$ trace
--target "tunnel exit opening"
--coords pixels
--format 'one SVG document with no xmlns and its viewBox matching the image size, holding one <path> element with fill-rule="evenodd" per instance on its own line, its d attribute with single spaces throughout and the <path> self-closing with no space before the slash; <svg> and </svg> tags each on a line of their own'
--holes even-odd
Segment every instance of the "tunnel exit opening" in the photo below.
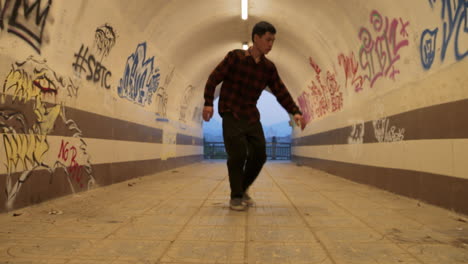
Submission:
<svg viewBox="0 0 468 264">
<path fill-rule="evenodd" d="M 290 124 L 290 118 L 288 114 L 277 101 L 274 95 L 273 95 L 268 91 L 264 91 L 258 100 L 257 107 L 259 110 L 262 124 L 265 136 L 266 143 L 267 158 L 271 160 L 291 160 L 291 140 L 292 128 Z M 204 159 L 227 159 L 227 154 L 225 150 L 222 133 L 222 119 L 218 113 L 218 105 L 219 97 L 214 100 L 214 114 L 212 119 L 208 122 L 203 122 L 204 154 Z"/>
</svg>

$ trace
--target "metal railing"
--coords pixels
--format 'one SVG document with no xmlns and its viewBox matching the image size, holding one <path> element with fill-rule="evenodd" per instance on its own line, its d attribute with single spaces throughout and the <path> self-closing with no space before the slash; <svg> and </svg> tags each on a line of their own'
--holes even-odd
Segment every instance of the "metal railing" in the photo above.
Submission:
<svg viewBox="0 0 468 264">
<path fill-rule="evenodd" d="M 267 142 L 266 147 L 267 159 L 274 160 L 291 160 L 291 143 L 277 142 Z M 204 159 L 227 159 L 227 154 L 225 150 L 224 143 L 222 142 L 204 142 Z"/>
</svg>

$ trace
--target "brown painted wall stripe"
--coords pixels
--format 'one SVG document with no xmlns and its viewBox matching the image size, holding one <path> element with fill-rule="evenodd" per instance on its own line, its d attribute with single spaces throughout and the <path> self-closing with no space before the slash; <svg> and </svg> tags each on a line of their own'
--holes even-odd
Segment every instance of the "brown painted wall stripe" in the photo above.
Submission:
<svg viewBox="0 0 468 264">
<path fill-rule="evenodd" d="M 93 174 L 98 186 L 102 186 L 120 182 L 134 178 L 151 174 L 194 163 L 203 160 L 203 155 L 195 155 L 163 160 L 158 159 L 116 163 L 112 163 L 92 165 Z M 13 210 L 51 199 L 71 194 L 70 187 L 67 178 L 68 177 L 63 170 L 57 170 L 52 177 L 47 170 L 38 170 L 33 172 L 31 176 L 24 183 L 15 202 Z M 5 181 L 0 181 L 0 189 L 3 193 L 0 197 L 0 213 L 7 211 L 5 204 L 6 200 L 5 189 Z M 80 192 L 87 189 L 79 186 L 74 179 L 72 181 L 76 192 Z M 16 180 L 19 176 L 19 172 L 12 175 L 12 179 Z M 7 175 L 3 174 L 0 179 L 5 179 Z M 88 180 L 83 177 L 83 180 Z"/>
<path fill-rule="evenodd" d="M 176 143 L 179 145 L 194 145 L 203 146 L 203 140 L 204 139 L 182 134 L 177 134 L 177 136 Z"/>
<path fill-rule="evenodd" d="M 447 209 L 454 210 L 461 213 L 468 214 L 468 179 L 464 179 L 442 175 L 416 171 L 397 169 L 379 167 L 355 164 L 321 159 L 293 156 L 292 159 L 297 162 L 313 168 L 325 171 L 334 175 L 339 176 L 357 182 L 370 185 L 402 195 L 427 202 Z"/>
<path fill-rule="evenodd" d="M 394 125 L 397 129 L 404 128 L 404 140 L 444 139 L 468 138 L 468 109 L 468 99 L 452 102 L 418 109 L 395 115 L 388 117 L 389 121 L 387 131 Z M 316 134 L 294 139 L 293 146 L 321 145 L 329 145 L 348 144 L 348 138 L 352 132 L 352 126 L 340 128 Z M 378 141 L 374 133 L 374 128 L 372 120 L 364 123 L 365 135 L 364 133 L 363 143 L 377 143 Z M 310 126 L 315 125 L 311 122 Z"/>
<path fill-rule="evenodd" d="M 91 138 L 113 140 L 118 140 L 142 142 L 153 143 L 162 143 L 162 137 L 163 133 L 161 129 L 146 126 L 89 112 L 73 108 L 65 107 L 65 112 L 67 119 L 75 121 L 82 133 L 82 138 Z M 23 113 L 26 121 L 25 131 L 31 128 L 35 121 L 36 117 L 33 111 L 33 106 L 34 102 L 31 100 L 24 104 L 12 101 L 12 96 L 6 96 L 6 103 L 0 107 L 0 111 L 4 112 L 13 113 L 18 112 Z M 73 134 L 67 127 L 65 123 L 60 118 L 55 122 L 54 129 L 49 135 L 62 136 L 72 136 Z M 14 127 L 19 132 L 23 132 L 23 129 L 19 129 L 24 126 L 15 120 L 11 120 L 5 123 Z M 188 145 L 193 145 L 192 140 L 192 136 L 189 140 L 177 141 L 177 144 Z M 196 145 L 203 145 L 203 139 L 194 137 Z M 45 103 L 49 107 L 55 106 L 53 104 Z"/>
</svg>

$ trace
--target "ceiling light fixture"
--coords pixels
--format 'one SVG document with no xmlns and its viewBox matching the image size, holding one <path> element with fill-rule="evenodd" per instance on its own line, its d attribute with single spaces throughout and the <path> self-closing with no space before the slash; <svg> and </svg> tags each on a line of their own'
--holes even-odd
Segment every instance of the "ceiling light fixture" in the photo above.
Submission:
<svg viewBox="0 0 468 264">
<path fill-rule="evenodd" d="M 241 16 L 243 20 L 247 20 L 248 16 L 248 0 L 241 0 L 241 4 L 242 14 Z"/>
<path fill-rule="evenodd" d="M 242 48 L 243 50 L 247 50 L 248 48 L 249 47 L 247 42 L 243 42 L 242 44 Z"/>
</svg>

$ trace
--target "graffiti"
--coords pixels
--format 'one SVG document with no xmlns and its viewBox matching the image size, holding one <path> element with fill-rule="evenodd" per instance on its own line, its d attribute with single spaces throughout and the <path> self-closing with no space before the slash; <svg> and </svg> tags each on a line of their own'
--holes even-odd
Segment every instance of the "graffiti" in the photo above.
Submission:
<svg viewBox="0 0 468 264">
<path fill-rule="evenodd" d="M 309 63 L 311 67 L 315 70 L 316 74 L 320 74 L 321 73 L 321 69 L 320 68 L 315 62 L 312 58 L 313 57 L 309 57 Z"/>
<path fill-rule="evenodd" d="M 365 130 L 364 122 L 360 122 L 353 124 L 351 128 L 351 132 L 349 136 L 348 137 L 348 144 L 361 144 L 364 142 L 364 138 Z"/>
<path fill-rule="evenodd" d="M 437 35 L 438 29 L 431 31 L 427 29 L 422 33 L 420 46 L 421 60 L 422 64 L 425 69 L 430 69 L 434 61 L 436 50 L 436 45 Z"/>
<path fill-rule="evenodd" d="M 192 117 L 192 121 L 196 123 L 201 124 L 203 120 L 202 117 L 202 108 L 201 108 L 197 106 L 194 110 L 193 113 Z"/>
<path fill-rule="evenodd" d="M 96 29 L 95 34 L 95 43 L 97 51 L 101 56 L 101 62 L 103 57 L 107 57 L 110 53 L 111 49 L 113 48 L 116 43 L 116 38 L 117 38 L 116 34 L 114 30 L 110 25 L 106 24 Z"/>
<path fill-rule="evenodd" d="M 168 100 L 168 95 L 166 91 L 167 90 L 172 80 L 174 74 L 175 68 L 173 68 L 170 73 L 170 74 L 165 77 L 165 80 L 163 85 L 158 88 L 156 95 L 156 115 L 158 116 L 157 121 L 168 121 L 167 117 L 166 108 Z"/>
<path fill-rule="evenodd" d="M 322 70 L 318 65 L 310 63 L 316 73 L 316 83 L 313 79 L 310 86 L 308 87 L 310 91 L 304 92 L 298 97 L 298 103 L 303 113 L 304 123 L 306 124 L 315 119 L 320 118 L 330 113 L 337 112 L 343 108 L 343 95 L 339 84 L 336 79 L 336 74 L 329 71 L 327 71 L 326 79 L 322 80 L 321 74 Z M 309 62 L 313 62 L 312 58 L 310 58 Z"/>
<path fill-rule="evenodd" d="M 440 59 L 443 63 L 450 43 L 453 43 L 453 48 L 455 59 L 459 61 L 468 56 L 468 46 L 463 51 L 463 47 L 460 47 L 460 43 L 467 43 L 461 40 L 464 35 L 464 40 L 468 37 L 468 0 L 440 0 L 442 5 L 441 10 L 441 18 L 443 23 L 440 30 L 436 28 L 432 30 L 428 29 L 424 30 L 421 36 L 420 47 L 420 55 L 423 68 L 427 70 L 431 68 L 436 54 L 437 36 L 439 32 L 442 33 L 441 39 L 442 39 L 440 54 Z M 430 1 L 431 8 L 436 1 L 436 0 Z"/>
<path fill-rule="evenodd" d="M 378 11 L 375 10 L 371 12 L 370 21 L 377 36 L 373 40 L 371 32 L 369 29 L 362 27 L 358 35 L 362 45 L 359 51 L 359 61 L 362 70 L 366 72 L 363 76 L 364 81 L 370 81 L 370 87 L 373 87 L 375 83 L 379 78 L 388 77 L 393 80 L 395 80 L 395 76 L 401 72 L 397 69 L 395 69 L 395 64 L 400 58 L 399 50 L 402 48 L 409 45 L 408 34 L 406 29 L 409 25 L 409 21 L 405 23 L 401 18 L 399 20 L 393 19 L 390 23 L 388 17 L 383 18 Z M 402 40 L 398 40 L 400 35 Z"/>
<path fill-rule="evenodd" d="M 394 126 L 389 127 L 390 120 L 387 118 L 383 118 L 378 120 L 374 120 L 373 123 L 375 138 L 376 138 L 378 142 L 393 142 L 402 141 L 404 138 L 405 129 L 403 128 L 398 128 L 398 129 Z"/>
<path fill-rule="evenodd" d="M 24 0 L 5 0 L 4 2 L 0 1 L 0 30 L 6 29 L 8 33 L 13 34 L 27 42 L 38 54 L 42 53 L 40 49 L 43 41 L 44 30 L 50 7 L 52 4 L 52 0 L 45 1 L 41 9 L 41 0 L 37 0 L 33 2 Z"/>
<path fill-rule="evenodd" d="M 306 125 L 307 124 L 314 119 L 314 115 L 313 108 L 311 104 L 312 101 L 311 96 L 310 94 L 306 92 L 302 92 L 302 93 L 298 98 L 298 103 L 301 110 L 303 114 L 303 121 Z"/>
<path fill-rule="evenodd" d="M 365 127 L 365 122 L 362 120 L 353 120 L 352 123 L 350 135 L 348 137 L 348 148 L 347 148 L 350 155 L 355 159 L 357 159 L 362 155 L 363 151 L 362 144 L 364 143 Z"/>
<path fill-rule="evenodd" d="M 180 103 L 179 117 L 179 121 L 185 123 L 187 122 L 186 118 L 188 115 L 187 113 L 190 108 L 192 102 L 194 98 L 193 94 L 195 89 L 195 87 L 191 85 L 189 85 L 185 90 L 183 96 L 183 97 Z"/>
<path fill-rule="evenodd" d="M 339 65 L 343 67 L 345 74 L 346 80 L 345 85 L 347 88 L 348 82 L 348 80 L 351 80 L 351 85 L 353 85 L 356 92 L 358 92 L 362 90 L 362 88 L 364 81 L 362 76 L 357 76 L 358 66 L 359 66 L 355 58 L 355 56 L 353 52 L 352 52 L 350 56 L 348 57 L 343 54 L 338 55 L 338 59 Z"/>
<path fill-rule="evenodd" d="M 67 168 L 59 162 L 49 163 L 45 157 L 50 150 L 50 146 L 47 139 L 57 121 L 59 115 L 69 131 L 73 133 L 73 137 L 81 137 L 81 132 L 74 121 L 66 119 L 64 107 L 43 102 L 43 97 L 51 95 L 55 96 L 62 90 L 68 89 L 70 85 L 65 78 L 60 77 L 47 66 L 45 61 L 39 61 L 30 57 L 25 61 L 14 64 L 3 85 L 3 94 L 12 94 L 12 104 L 18 104 L 23 106 L 24 110 L 34 114 L 32 125 L 28 121 L 25 112 L 12 109 L 0 108 L 0 130 L 5 148 L 7 173 L 6 182 L 7 207 L 11 208 L 22 186 L 36 169 L 47 169 L 52 177 L 57 168 Z M 86 170 L 89 178 L 88 186 L 95 184 L 90 165 Z M 80 151 L 86 154 L 86 146 L 81 146 Z M 15 180 L 14 173 L 20 173 L 19 177 Z M 74 191 L 73 186 L 70 181 L 70 188 Z"/>
<path fill-rule="evenodd" d="M 100 83 L 101 87 L 104 87 L 110 90 L 110 86 L 107 81 L 107 78 L 112 75 L 110 71 L 100 62 L 95 59 L 95 56 L 90 53 L 88 54 L 89 49 L 82 44 L 79 52 L 74 54 L 76 61 L 72 65 L 75 72 L 80 76 L 82 72 L 87 73 L 86 79 L 95 83 Z"/>
<path fill-rule="evenodd" d="M 78 156 L 80 153 L 74 145 L 70 144 L 70 142 L 66 142 L 62 140 L 59 153 L 57 158 L 62 162 L 68 163 L 68 165 L 63 164 L 63 168 L 67 168 L 66 171 L 69 176 L 78 183 L 81 188 L 85 187 L 84 186 L 82 180 L 84 169 L 84 167 L 80 165 L 77 161 Z"/>
<path fill-rule="evenodd" d="M 166 127 L 163 131 L 163 142 L 161 152 L 161 160 L 167 160 L 168 158 L 175 157 L 176 155 L 177 132 L 174 128 L 175 127 Z"/>
<path fill-rule="evenodd" d="M 122 79 L 120 79 L 120 83 L 117 90 L 120 97 L 125 98 L 142 106 L 152 104 L 152 98 L 158 87 L 160 77 L 159 68 L 154 68 L 154 57 L 146 59 L 146 41 L 137 46 L 136 51 L 128 57 L 127 62 Z"/>
</svg>

